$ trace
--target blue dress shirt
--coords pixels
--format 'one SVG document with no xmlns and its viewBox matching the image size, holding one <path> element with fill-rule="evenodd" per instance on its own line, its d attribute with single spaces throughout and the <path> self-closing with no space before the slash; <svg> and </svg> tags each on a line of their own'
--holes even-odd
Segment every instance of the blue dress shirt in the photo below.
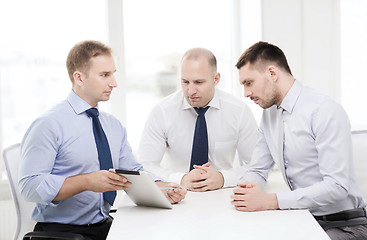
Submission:
<svg viewBox="0 0 367 240">
<path fill-rule="evenodd" d="M 37 203 L 32 218 L 38 222 L 54 222 L 80 225 L 98 223 L 107 217 L 111 206 L 103 198 L 103 194 L 90 191 L 85 191 L 59 202 L 52 202 L 58 193 L 67 177 L 94 172 L 100 170 L 96 145 L 93 133 L 92 120 L 85 111 L 92 107 L 76 94 L 72 90 L 67 99 L 54 107 L 44 115 L 33 122 L 25 135 L 21 145 L 21 162 L 19 172 L 19 186 L 21 194 L 25 199 Z M 109 114 L 100 111 L 99 118 L 109 143 L 114 168 L 130 170 L 144 170 L 140 164 L 136 162 L 126 136 L 126 130 L 116 118 Z"/>
<path fill-rule="evenodd" d="M 251 164 L 242 181 L 254 181 L 264 185 L 269 171 L 275 164 L 279 167 L 288 185 L 292 191 L 276 193 L 280 209 L 288 209 L 307 208 L 315 215 L 324 215 L 355 208 L 365 207 L 353 174 L 353 164 L 350 125 L 348 117 L 342 107 L 327 97 L 309 88 L 303 86 L 296 80 L 278 108 L 274 106 L 264 110 L 260 127 L 260 139 L 254 151 Z"/>
</svg>

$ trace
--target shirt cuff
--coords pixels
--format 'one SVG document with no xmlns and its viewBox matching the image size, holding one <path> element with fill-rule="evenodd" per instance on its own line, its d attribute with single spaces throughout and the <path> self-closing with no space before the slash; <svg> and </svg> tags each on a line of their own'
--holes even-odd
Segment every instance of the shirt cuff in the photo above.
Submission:
<svg viewBox="0 0 367 240">
<path fill-rule="evenodd" d="M 56 196 L 60 190 L 66 178 L 65 176 L 61 176 L 49 174 L 48 176 L 44 178 L 36 189 L 36 191 L 40 198 L 43 202 L 43 204 L 53 204 L 52 201 Z"/>
<path fill-rule="evenodd" d="M 240 178 L 239 183 L 250 182 L 254 182 L 259 184 L 262 189 L 264 189 L 266 181 L 265 179 L 258 174 L 250 172 L 247 172 Z"/>
<path fill-rule="evenodd" d="M 219 171 L 222 175 L 224 179 L 224 181 L 223 188 L 228 187 L 232 187 L 236 186 L 239 182 L 240 178 L 235 174 L 232 172 L 228 170 L 223 170 Z"/>
<path fill-rule="evenodd" d="M 163 181 L 163 179 L 150 172 L 146 171 L 144 172 L 147 172 L 150 177 L 155 181 Z"/>
<path fill-rule="evenodd" d="M 296 194 L 293 193 L 295 192 L 290 191 L 292 192 L 282 192 L 276 193 L 277 198 L 278 200 L 278 204 L 280 209 L 295 209 L 297 204 Z"/>
<path fill-rule="evenodd" d="M 172 182 L 180 185 L 181 183 L 181 181 L 183 177 L 186 173 L 182 173 L 178 172 L 180 173 L 174 173 L 170 174 L 168 179 L 170 183 L 171 182 Z"/>
</svg>

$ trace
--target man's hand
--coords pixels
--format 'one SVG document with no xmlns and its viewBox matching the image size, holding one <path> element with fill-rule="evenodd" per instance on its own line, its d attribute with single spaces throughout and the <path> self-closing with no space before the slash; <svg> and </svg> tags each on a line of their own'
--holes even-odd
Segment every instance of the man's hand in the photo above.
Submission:
<svg viewBox="0 0 367 240">
<path fill-rule="evenodd" d="M 185 188 L 177 184 L 169 182 L 157 181 L 156 184 L 160 187 L 162 191 L 165 195 L 168 200 L 169 200 L 171 204 L 174 204 L 179 202 L 185 198 L 187 191 Z"/>
<path fill-rule="evenodd" d="M 102 170 L 86 174 L 82 174 L 66 178 L 60 190 L 56 196 L 52 201 L 60 201 L 66 199 L 75 195 L 81 192 L 86 191 L 102 192 L 118 190 L 127 190 L 132 184 L 124 177 L 115 173 L 110 172 L 106 170 Z"/>
<path fill-rule="evenodd" d="M 279 209 L 277 198 L 275 193 L 268 193 L 264 192 L 258 184 L 249 182 L 244 182 L 246 183 L 239 184 L 239 187 L 233 190 L 234 195 L 231 195 L 231 199 L 233 199 L 231 203 L 234 205 L 237 210 L 249 212 L 256 211 Z"/>
<path fill-rule="evenodd" d="M 194 191 L 201 192 L 205 191 L 218 189 L 222 187 L 224 183 L 224 179 L 221 173 L 211 168 L 210 169 L 210 164 L 208 161 L 208 163 L 201 165 L 203 166 L 194 165 L 194 169 L 192 170 L 183 177 L 181 181 L 181 185 L 182 185 L 189 190 Z"/>
<path fill-rule="evenodd" d="M 126 190 L 130 188 L 131 184 L 132 183 L 128 182 L 127 178 L 121 175 L 105 170 L 99 170 L 101 171 L 93 172 L 85 175 L 88 177 L 88 181 L 87 190 L 90 190 L 96 192 L 102 192 L 120 190 Z"/>
</svg>

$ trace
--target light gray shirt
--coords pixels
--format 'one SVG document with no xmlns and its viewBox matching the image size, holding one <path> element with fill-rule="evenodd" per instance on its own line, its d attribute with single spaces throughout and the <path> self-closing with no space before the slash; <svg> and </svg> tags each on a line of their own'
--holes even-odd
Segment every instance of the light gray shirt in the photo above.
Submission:
<svg viewBox="0 0 367 240">
<path fill-rule="evenodd" d="M 283 100 L 280 107 L 274 106 L 264 110 L 259 133 L 260 139 L 255 149 L 251 164 L 242 181 L 254 181 L 264 185 L 269 171 L 275 164 L 279 167 L 288 185 L 292 191 L 276 193 L 280 209 L 309 209 L 313 215 L 323 215 L 365 206 L 354 177 L 350 124 L 347 114 L 339 104 L 309 88 L 302 86 L 300 82 L 296 81 Z"/>
<path fill-rule="evenodd" d="M 148 118 L 142 136 L 138 152 L 138 161 L 148 170 L 168 181 L 180 183 L 183 176 L 189 171 L 194 133 L 197 114 L 193 108 L 184 97 L 182 91 L 178 91 L 165 98 L 157 105 L 153 109 Z M 250 161 L 253 150 L 257 140 L 257 124 L 251 111 L 247 105 L 239 99 L 223 91 L 216 89 L 215 94 L 209 104 L 210 107 L 205 114 L 208 134 L 208 142 L 209 150 L 208 157 L 212 167 L 221 172 L 224 178 L 224 186 L 235 186 L 239 181 L 246 166 Z M 236 152 L 238 156 L 236 159 Z"/>
</svg>

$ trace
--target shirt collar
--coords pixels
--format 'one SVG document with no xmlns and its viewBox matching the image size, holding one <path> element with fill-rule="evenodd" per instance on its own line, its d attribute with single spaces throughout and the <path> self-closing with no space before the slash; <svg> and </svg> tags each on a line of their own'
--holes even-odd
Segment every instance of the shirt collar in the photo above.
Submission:
<svg viewBox="0 0 367 240">
<path fill-rule="evenodd" d="M 67 98 L 67 100 L 77 115 L 78 114 L 85 112 L 88 109 L 92 107 L 83 99 L 72 90 L 71 90 Z M 97 105 L 95 108 L 99 109 L 98 108 L 98 103 Z"/>
<path fill-rule="evenodd" d="M 213 98 L 211 100 L 207 106 L 211 106 L 209 107 L 214 108 L 220 109 L 220 104 L 219 97 L 217 91 L 215 91 L 214 94 Z M 186 109 L 194 108 L 187 102 L 187 100 L 186 98 L 183 93 L 183 105 L 182 103 L 183 109 L 187 110 Z"/>
<path fill-rule="evenodd" d="M 280 107 L 282 108 L 289 113 L 293 113 L 292 112 L 300 94 L 303 87 L 303 86 L 299 81 L 295 80 L 295 81 L 291 88 L 288 92 L 284 98 L 282 102 L 278 108 Z"/>
</svg>

